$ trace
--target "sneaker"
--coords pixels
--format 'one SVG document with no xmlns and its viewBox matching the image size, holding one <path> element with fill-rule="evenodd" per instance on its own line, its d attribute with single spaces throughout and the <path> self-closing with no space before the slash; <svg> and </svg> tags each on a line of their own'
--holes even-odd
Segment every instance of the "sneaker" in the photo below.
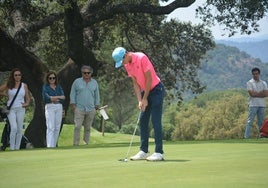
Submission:
<svg viewBox="0 0 268 188">
<path fill-rule="evenodd" d="M 159 153 L 153 153 L 153 154 L 145 159 L 148 161 L 163 161 L 164 159 L 164 158 L 163 154 Z"/>
<path fill-rule="evenodd" d="M 131 157 L 130 156 L 130 160 L 144 160 L 148 157 L 148 153 L 146 153 L 143 151 L 139 151 L 137 154 Z"/>
</svg>

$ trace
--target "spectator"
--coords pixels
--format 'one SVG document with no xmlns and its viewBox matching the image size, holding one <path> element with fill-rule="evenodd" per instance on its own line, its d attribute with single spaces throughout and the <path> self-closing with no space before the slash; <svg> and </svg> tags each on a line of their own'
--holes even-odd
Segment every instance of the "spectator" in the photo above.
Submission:
<svg viewBox="0 0 268 188">
<path fill-rule="evenodd" d="M 96 113 L 96 109 L 98 109 L 100 104 L 100 100 L 99 89 L 97 81 L 91 77 L 92 73 L 93 73 L 93 69 L 89 66 L 84 65 L 81 69 L 82 77 L 76 79 L 73 83 L 71 88 L 70 97 L 70 103 L 74 112 L 74 137 L 73 144 L 74 146 L 78 146 L 80 142 L 80 132 L 82 125 L 83 121 L 84 123 L 84 131 L 83 140 L 86 145 L 89 143 L 90 129 L 92 125 Z"/>
<path fill-rule="evenodd" d="M 46 76 L 45 84 L 43 85 L 42 92 L 43 99 L 45 103 L 45 113 L 47 130 L 46 131 L 46 140 L 47 146 L 48 148 L 52 148 L 56 147 L 58 141 L 61 125 L 62 123 L 63 105 L 65 98 L 64 93 L 62 88 L 57 82 L 57 76 L 56 72 L 52 71 L 49 71 Z"/>
<path fill-rule="evenodd" d="M 7 115 L 10 125 L 10 150 L 18 150 L 20 149 L 21 141 L 23 133 L 23 128 L 25 113 L 25 107 L 29 106 L 30 101 L 30 97 L 28 88 L 27 84 L 22 82 L 22 74 L 20 70 L 21 69 L 16 68 L 11 71 L 11 72 L 9 76 L 8 81 L 0 87 L 0 92 L 2 92 L 7 91 L 8 101 L 7 100 L 7 105 L 10 109 L 9 108 L 9 113 Z M 12 104 L 12 102 L 14 98 L 14 102 Z M 16 95 L 17 92 L 17 97 Z"/>
<path fill-rule="evenodd" d="M 266 82 L 262 80 L 260 80 L 260 69 L 258 68 L 253 68 L 252 70 L 252 74 L 253 78 L 248 81 L 247 84 L 247 88 L 249 95 L 249 102 L 248 107 L 249 105 L 248 114 L 248 118 L 244 135 L 245 140 L 246 139 L 250 137 L 251 127 L 254 119 L 257 114 L 258 128 L 259 132 L 264 119 L 266 104 L 265 98 L 267 95 L 268 91 Z"/>
</svg>

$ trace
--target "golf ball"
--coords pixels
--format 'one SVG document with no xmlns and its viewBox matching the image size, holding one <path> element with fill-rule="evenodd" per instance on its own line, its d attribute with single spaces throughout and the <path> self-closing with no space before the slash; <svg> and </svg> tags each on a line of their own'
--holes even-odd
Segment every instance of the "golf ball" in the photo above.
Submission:
<svg viewBox="0 0 268 188">
<path fill-rule="evenodd" d="M 129 159 L 124 159 L 125 162 L 129 161 L 127 160 Z"/>
</svg>

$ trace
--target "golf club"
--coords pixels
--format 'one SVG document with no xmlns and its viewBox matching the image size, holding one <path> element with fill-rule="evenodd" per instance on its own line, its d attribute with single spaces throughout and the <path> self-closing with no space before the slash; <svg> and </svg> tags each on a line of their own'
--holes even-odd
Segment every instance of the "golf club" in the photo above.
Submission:
<svg viewBox="0 0 268 188">
<path fill-rule="evenodd" d="M 119 161 L 126 162 L 128 161 L 128 156 L 130 151 L 130 147 L 131 148 L 134 136 L 136 133 L 136 131 L 138 127 L 140 120 L 141 112 L 140 110 L 137 122 L 132 136 L 131 139 L 128 149 L 126 156 L 124 159 L 119 159 Z"/>
</svg>

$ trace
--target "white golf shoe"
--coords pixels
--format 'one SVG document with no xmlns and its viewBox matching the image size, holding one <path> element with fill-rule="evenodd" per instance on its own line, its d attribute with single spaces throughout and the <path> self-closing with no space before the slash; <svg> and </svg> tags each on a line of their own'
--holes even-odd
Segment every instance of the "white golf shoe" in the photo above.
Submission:
<svg viewBox="0 0 268 188">
<path fill-rule="evenodd" d="M 164 158 L 163 154 L 159 153 L 153 153 L 153 154 L 145 159 L 148 161 L 163 161 L 164 159 Z"/>
<path fill-rule="evenodd" d="M 139 151 L 137 154 L 131 157 L 130 156 L 130 160 L 145 160 L 148 156 L 150 154 L 143 152 L 145 151 Z"/>
</svg>

